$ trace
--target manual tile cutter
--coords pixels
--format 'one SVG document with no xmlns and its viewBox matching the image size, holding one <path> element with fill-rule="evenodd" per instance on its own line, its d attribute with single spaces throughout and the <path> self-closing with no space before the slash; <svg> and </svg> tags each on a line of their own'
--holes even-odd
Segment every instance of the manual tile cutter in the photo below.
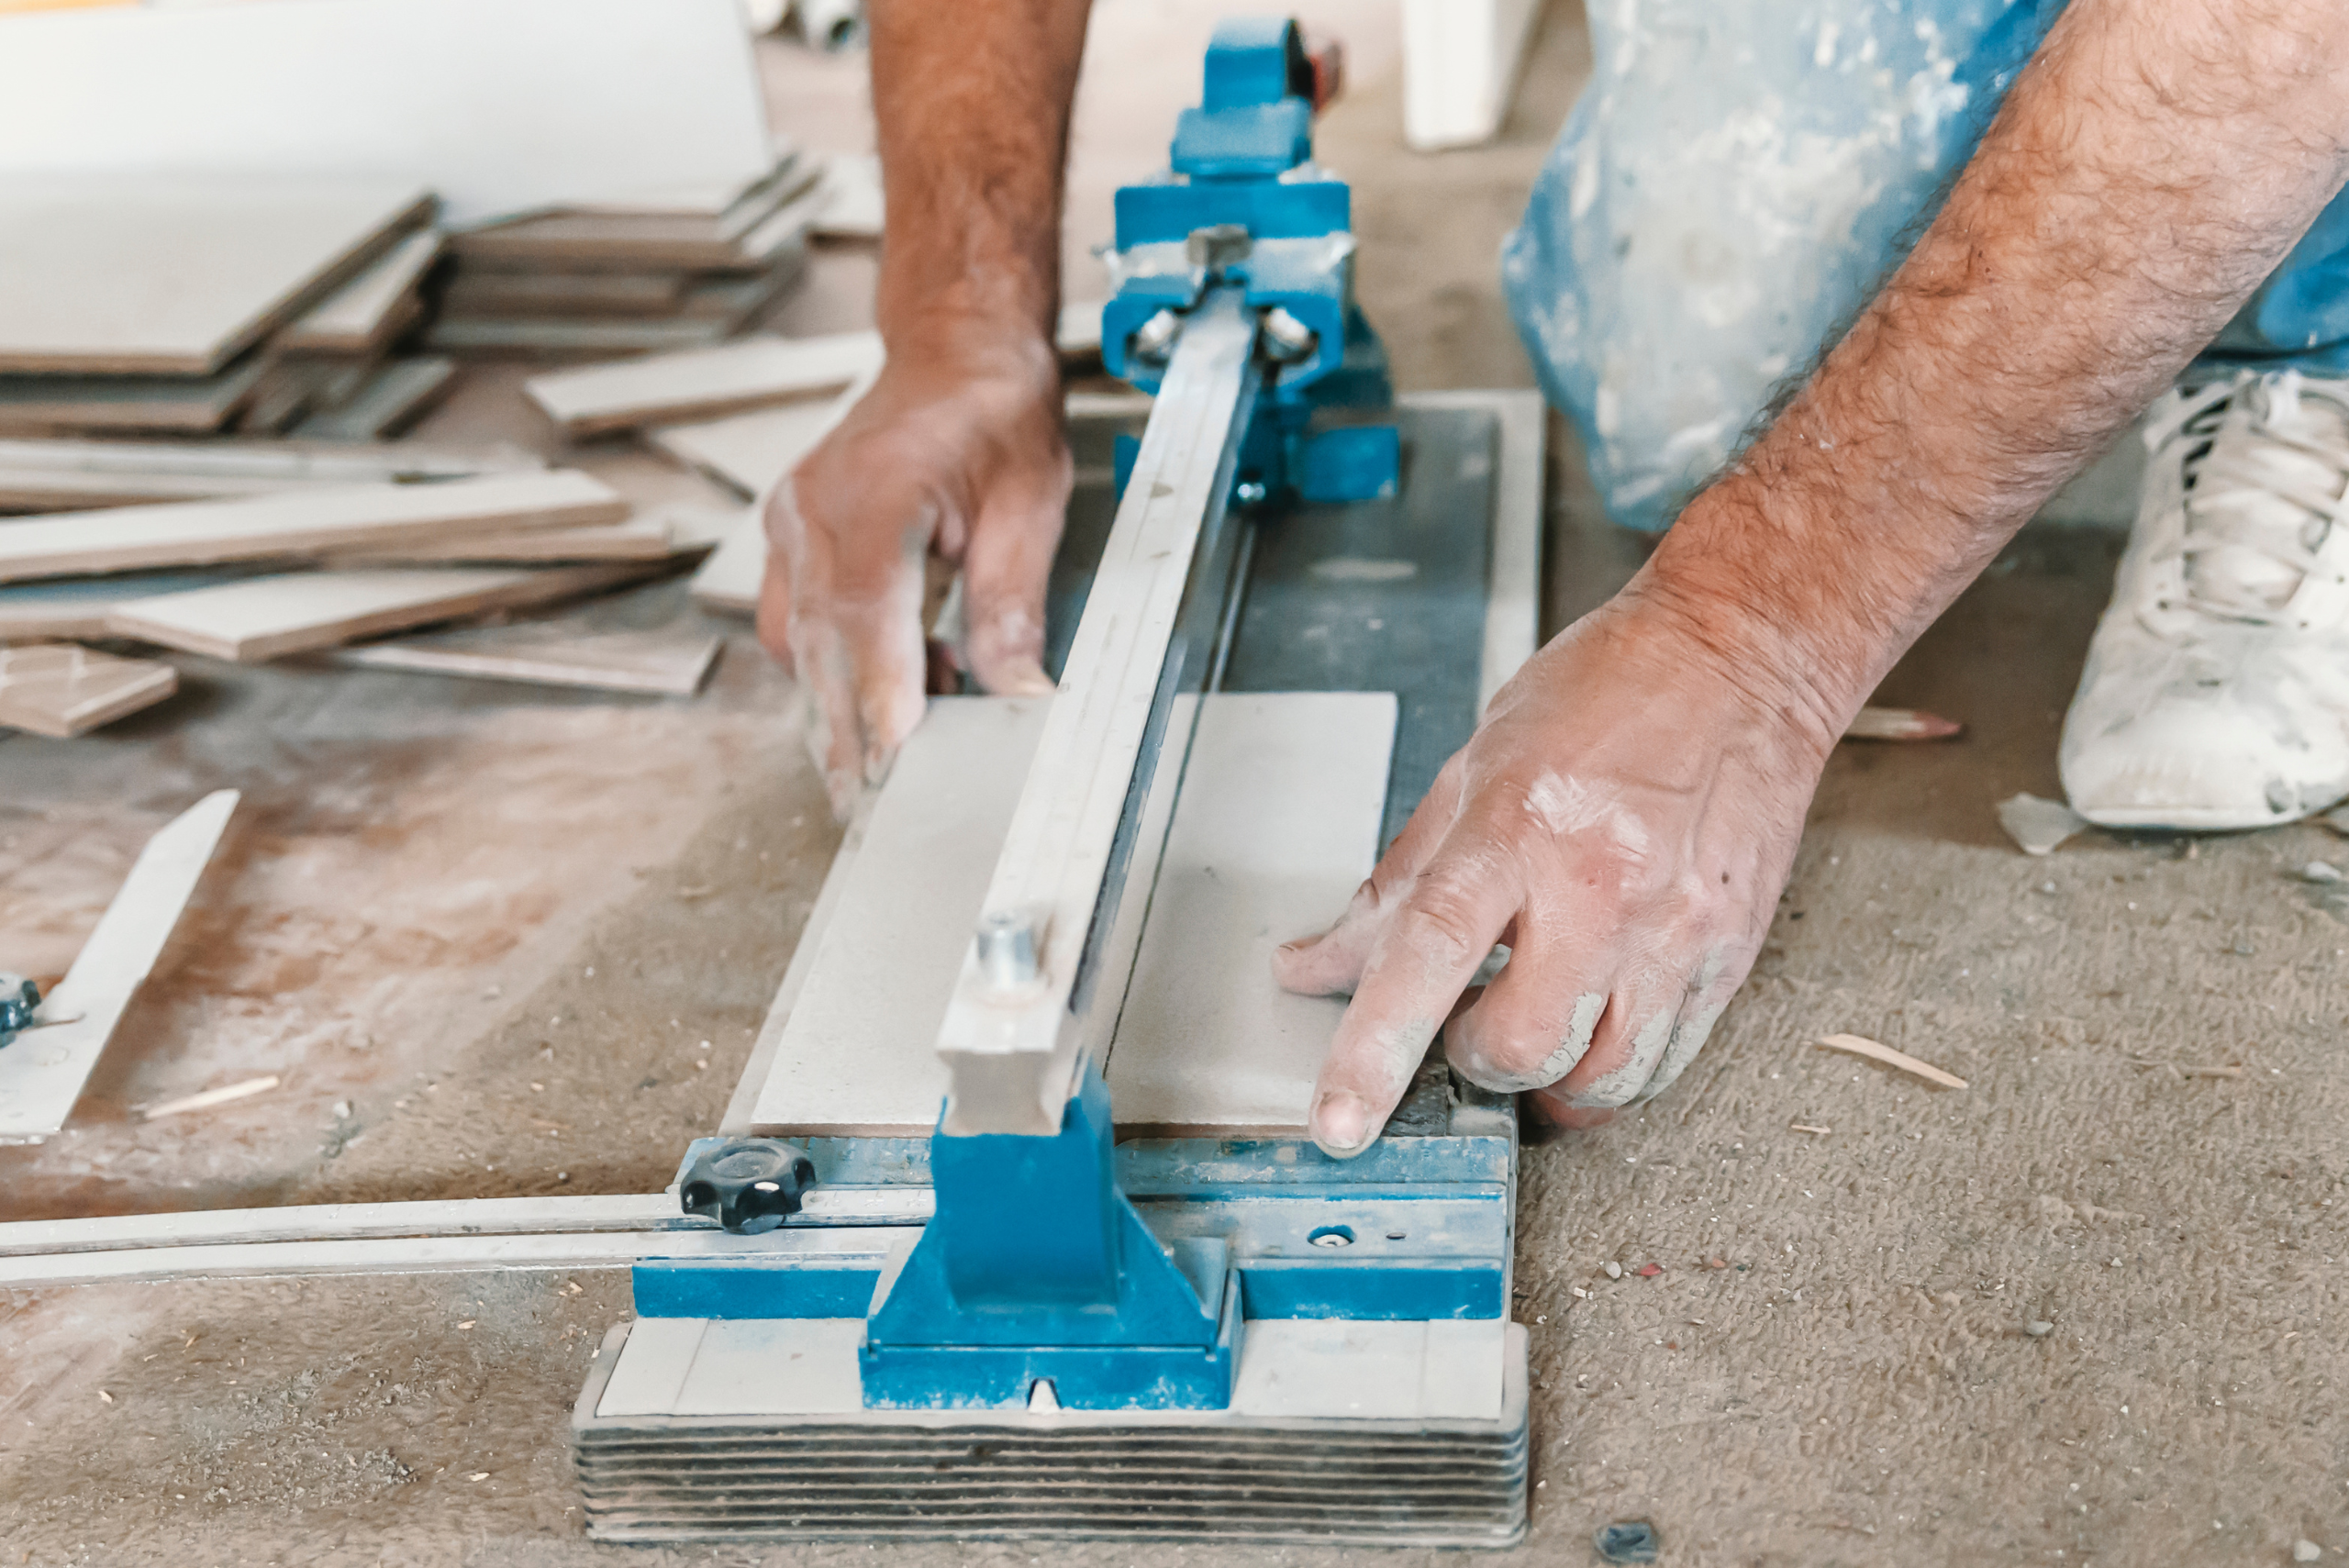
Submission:
<svg viewBox="0 0 2349 1568">
<path fill-rule="evenodd" d="M 1122 918 L 1148 905 L 1170 814 L 1204 693 L 1285 686 L 1394 690 L 1401 703 L 1386 836 L 1474 724 L 1486 624 L 1486 538 L 1475 516 L 1414 519 L 1402 467 L 1490 479 L 1490 433 L 1393 410 L 1382 347 L 1354 304 L 1349 187 L 1311 162 L 1310 69 L 1292 23 L 1227 22 L 1207 52 L 1203 105 L 1182 114 L 1165 173 L 1119 192 L 1104 361 L 1154 400 L 1142 435 L 1116 456 L 1121 496 L 1062 662 L 1062 678 L 936 1038 L 952 1081 L 932 1137 L 699 1140 L 679 1170 L 680 1202 L 744 1236 L 739 1251 L 638 1264 L 635 1318 L 607 1338 L 573 1418 L 577 1462 L 592 1534 L 608 1540 L 1075 1536 L 1507 1546 L 1522 1536 L 1527 1497 L 1527 1343 L 1508 1317 L 1517 1145 L 1513 1108 L 1428 1063 L 1382 1140 L 1356 1160 L 1333 1161 L 1302 1138 L 1115 1140 L 1101 1061 L 1134 961 Z M 1362 585 L 1314 579 L 1287 543 L 1366 533 L 1388 554 L 1419 550 L 1427 571 L 1401 608 L 1322 617 L 1347 630 L 1306 650 L 1287 632 Z"/>
</svg>

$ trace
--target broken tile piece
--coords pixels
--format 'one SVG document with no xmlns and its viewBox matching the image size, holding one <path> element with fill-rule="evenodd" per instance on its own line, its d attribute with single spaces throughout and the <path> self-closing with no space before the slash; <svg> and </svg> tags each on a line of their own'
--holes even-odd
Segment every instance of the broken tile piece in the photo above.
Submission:
<svg viewBox="0 0 2349 1568">
<path fill-rule="evenodd" d="M 155 661 L 121 658 L 68 643 L 48 643 L 0 648 L 0 724 L 58 739 L 70 739 L 166 699 L 177 689 L 177 673 L 172 665 Z"/>
<path fill-rule="evenodd" d="M 2021 793 L 1999 803 L 1996 810 L 2002 828 L 2027 854 L 2043 857 L 2089 824 L 2065 803 Z"/>
</svg>

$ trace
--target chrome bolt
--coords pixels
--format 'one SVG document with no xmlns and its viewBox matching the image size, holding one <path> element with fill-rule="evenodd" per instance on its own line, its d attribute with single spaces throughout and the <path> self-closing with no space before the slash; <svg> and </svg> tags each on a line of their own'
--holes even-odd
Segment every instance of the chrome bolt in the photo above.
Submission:
<svg viewBox="0 0 2349 1568">
<path fill-rule="evenodd" d="M 1164 361 L 1182 331 L 1182 317 L 1171 310 L 1162 309 L 1147 319 L 1130 339 L 1129 350 L 1131 357 L 1152 361 Z"/>
<path fill-rule="evenodd" d="M 1318 345 L 1318 334 L 1283 307 L 1275 306 L 1263 313 L 1261 327 L 1268 356 L 1280 363 L 1294 363 L 1309 358 Z"/>
<path fill-rule="evenodd" d="M 1026 914 L 1001 912 L 984 915 L 977 928 L 974 942 L 976 959 L 982 974 L 990 988 L 1008 991 L 1031 984 L 1040 977 L 1039 936 L 1036 919 Z"/>
<path fill-rule="evenodd" d="M 1235 499 L 1243 505 L 1256 505 L 1265 500 L 1268 493 L 1267 487 L 1263 482 L 1255 480 L 1241 481 L 1235 487 L 1234 494 Z"/>
</svg>

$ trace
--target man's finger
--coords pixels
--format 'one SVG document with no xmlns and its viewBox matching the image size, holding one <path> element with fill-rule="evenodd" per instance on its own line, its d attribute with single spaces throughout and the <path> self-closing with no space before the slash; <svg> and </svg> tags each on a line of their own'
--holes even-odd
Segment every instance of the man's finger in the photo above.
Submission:
<svg viewBox="0 0 2349 1568">
<path fill-rule="evenodd" d="M 1552 1098 L 1579 1110 L 1614 1109 L 1629 1103 L 1646 1087 L 1672 1050 L 1690 989 L 1687 976 L 1649 966 L 1644 972 L 1619 977 L 1589 1046 L 1575 1065 L 1556 1083 Z"/>
<path fill-rule="evenodd" d="M 1352 995 L 1389 915 L 1407 895 L 1423 866 L 1453 825 L 1459 794 L 1459 770 L 1456 762 L 1449 762 L 1366 881 L 1358 887 L 1343 915 L 1325 932 L 1287 942 L 1275 950 L 1273 960 L 1275 980 L 1286 989 L 1304 995 Z"/>
<path fill-rule="evenodd" d="M 794 656 L 807 706 L 809 751 L 822 772 L 835 816 L 847 820 L 862 784 L 864 740 L 853 669 L 839 629 L 830 620 L 802 612 L 791 623 Z"/>
<path fill-rule="evenodd" d="M 1042 695 L 1055 689 L 1043 669 L 1046 595 L 1052 566 L 1063 528 L 1074 473 L 1063 450 L 1052 464 L 1034 474 L 998 484 L 985 501 L 963 553 L 964 646 L 969 670 L 984 689 L 1000 695 Z"/>
<path fill-rule="evenodd" d="M 1484 844 L 1455 845 L 1458 830 L 1435 855 L 1380 931 L 1319 1074 L 1309 1125 L 1315 1140 L 1328 1153 L 1347 1158 L 1367 1147 L 1391 1113 L 1453 1006 L 1523 900 L 1513 862 Z"/>
<path fill-rule="evenodd" d="M 879 783 L 897 748 L 918 725 L 925 710 L 928 661 L 922 624 L 923 563 L 930 529 L 918 525 L 904 530 L 897 570 L 874 584 L 868 596 L 836 601 L 828 610 L 849 664 L 841 673 L 853 689 L 858 744 L 842 761 L 859 785 Z"/>
<path fill-rule="evenodd" d="M 1446 1031 L 1446 1057 L 1464 1076 L 1484 1088 L 1502 1094 L 1546 1087 L 1569 1073 L 1589 1052 L 1607 1007 L 1617 956 L 1611 943 L 1574 933 L 1541 932 L 1531 920 L 1520 920 L 1520 939 L 1505 966 L 1475 1004 L 1453 1021 Z"/>
</svg>

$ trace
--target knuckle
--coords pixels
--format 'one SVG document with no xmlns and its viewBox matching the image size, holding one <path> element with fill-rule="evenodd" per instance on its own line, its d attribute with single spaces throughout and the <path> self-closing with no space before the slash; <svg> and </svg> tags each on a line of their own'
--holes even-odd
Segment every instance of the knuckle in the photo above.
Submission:
<svg viewBox="0 0 2349 1568">
<path fill-rule="evenodd" d="M 1479 1086 L 1501 1092 L 1517 1092 L 1546 1086 L 1563 1075 L 1567 1064 L 1559 1060 L 1565 1048 L 1554 1040 L 1516 1032 L 1497 1033 L 1488 1029 L 1473 1031 L 1460 1065 Z"/>
<path fill-rule="evenodd" d="M 1480 957 L 1488 941 L 1478 932 L 1475 906 L 1467 891 L 1448 883 L 1421 883 L 1395 917 L 1389 938 L 1435 962 L 1447 964 L 1463 963 L 1473 951 Z"/>
</svg>

